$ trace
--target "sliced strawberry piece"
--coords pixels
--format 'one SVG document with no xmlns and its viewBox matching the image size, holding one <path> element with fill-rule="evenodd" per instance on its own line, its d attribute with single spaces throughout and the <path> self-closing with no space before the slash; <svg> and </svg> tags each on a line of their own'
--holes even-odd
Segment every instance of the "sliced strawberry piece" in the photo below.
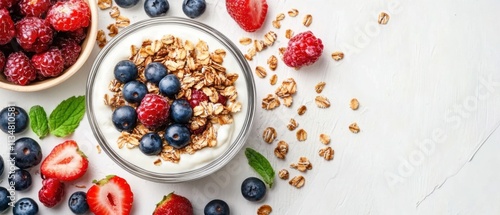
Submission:
<svg viewBox="0 0 500 215">
<path fill-rule="evenodd" d="M 133 202 L 133 194 L 129 185 L 126 180 L 118 176 L 114 175 L 109 175 L 105 178 L 98 181 L 94 180 L 95 185 L 90 188 L 87 193 L 87 201 L 91 212 L 97 215 L 126 215 L 130 214 Z"/>
<path fill-rule="evenodd" d="M 58 179 L 62 181 L 72 181 L 78 179 L 86 173 L 88 166 L 88 162 L 87 158 L 83 152 L 79 150 L 79 148 L 76 142 L 72 140 L 68 140 L 56 146 L 55 146 L 48 156 L 44 159 L 41 165 L 41 173 L 44 177 L 49 178 L 54 178 Z"/>
<path fill-rule="evenodd" d="M 241 28 L 248 32 L 253 32 L 257 30 L 261 27 L 265 20 L 267 15 L 268 5 L 266 0 L 226 0 L 226 8 L 229 14 L 238 24 Z"/>
<path fill-rule="evenodd" d="M 193 215 L 193 209 L 192 205 L 188 199 L 182 196 L 175 194 L 173 192 L 163 197 L 163 199 L 158 203 L 157 204 L 155 209 L 153 213 L 153 215 Z"/>
</svg>

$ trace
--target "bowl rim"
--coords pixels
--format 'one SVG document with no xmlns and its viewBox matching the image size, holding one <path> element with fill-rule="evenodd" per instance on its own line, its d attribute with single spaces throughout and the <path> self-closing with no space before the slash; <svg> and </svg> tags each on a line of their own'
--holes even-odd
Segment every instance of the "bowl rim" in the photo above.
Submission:
<svg viewBox="0 0 500 215">
<path fill-rule="evenodd" d="M 83 48 L 79 56 L 77 61 L 71 66 L 64 71 L 60 76 L 52 78 L 32 84 L 24 85 L 24 86 L 15 84 L 13 83 L 0 81 L 0 88 L 13 91 L 20 92 L 32 92 L 39 91 L 50 88 L 59 84 L 63 82 L 68 79 L 81 69 L 81 68 L 87 61 L 94 47 L 97 35 L 98 21 L 98 16 L 97 5 L 95 0 L 84 0 L 88 3 L 91 13 L 91 22 L 87 30 L 87 35 L 85 39 L 82 43 L 85 48 Z"/>
<path fill-rule="evenodd" d="M 91 130 L 98 143 L 108 156 L 117 164 L 128 172 L 140 178 L 155 182 L 166 183 L 175 183 L 191 181 L 202 178 L 219 170 L 232 160 L 244 146 L 249 135 L 253 124 L 256 107 L 256 88 L 251 69 L 245 57 L 233 42 L 219 31 L 203 23 L 190 19 L 179 17 L 158 17 L 144 20 L 134 23 L 123 30 L 109 42 L 99 53 L 93 64 L 87 80 L 86 101 L 86 107 L 87 117 L 91 126 Z M 93 89 L 93 82 L 102 61 L 107 53 L 125 36 L 137 30 L 142 26 L 160 25 L 158 24 L 171 24 L 184 25 L 188 27 L 194 28 L 205 33 L 219 41 L 226 49 L 227 51 L 232 53 L 241 69 L 247 85 L 248 99 L 248 110 L 241 130 L 226 151 L 210 162 L 198 168 L 184 172 L 168 173 L 162 173 L 154 172 L 143 169 L 128 161 L 121 158 L 108 144 L 102 134 L 94 114 L 93 113 L 92 99 Z"/>
</svg>

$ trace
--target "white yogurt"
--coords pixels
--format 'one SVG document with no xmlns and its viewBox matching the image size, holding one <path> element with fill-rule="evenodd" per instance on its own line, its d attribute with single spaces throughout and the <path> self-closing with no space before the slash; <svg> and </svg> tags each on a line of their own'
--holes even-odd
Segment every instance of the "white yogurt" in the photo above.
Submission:
<svg viewBox="0 0 500 215">
<path fill-rule="evenodd" d="M 242 129 L 248 109 L 245 105 L 248 99 L 247 86 L 241 68 L 240 68 L 234 55 L 227 50 L 224 45 L 204 32 L 183 25 L 170 23 L 164 27 L 160 26 L 146 26 L 122 38 L 122 40 L 114 45 L 103 59 L 94 80 L 94 86 L 92 95 L 92 106 L 96 120 L 108 145 L 123 159 L 128 161 L 137 166 L 149 171 L 161 173 L 171 173 L 182 172 L 197 169 L 207 164 L 222 155 L 235 140 Z M 190 40 L 195 44 L 200 40 L 206 41 L 210 51 L 220 48 L 228 51 L 223 64 L 228 73 L 237 73 L 239 77 L 235 84 L 238 94 L 238 99 L 242 104 L 242 108 L 241 112 L 233 114 L 234 120 L 232 124 L 221 126 L 217 129 L 217 146 L 212 148 L 208 147 L 198 151 L 192 155 L 182 153 L 180 163 L 164 162 L 159 167 L 152 163 L 160 157 L 156 156 L 148 156 L 143 154 L 138 148 L 130 149 L 125 147 L 118 149 L 117 139 L 121 134 L 115 129 L 111 120 L 112 112 L 110 108 L 104 104 L 103 99 L 105 94 L 110 92 L 108 89 L 109 82 L 114 78 L 113 73 L 113 69 L 116 63 L 129 57 L 131 45 L 140 46 L 143 40 L 147 39 L 156 40 L 167 34 L 171 34 L 184 40 Z"/>
</svg>

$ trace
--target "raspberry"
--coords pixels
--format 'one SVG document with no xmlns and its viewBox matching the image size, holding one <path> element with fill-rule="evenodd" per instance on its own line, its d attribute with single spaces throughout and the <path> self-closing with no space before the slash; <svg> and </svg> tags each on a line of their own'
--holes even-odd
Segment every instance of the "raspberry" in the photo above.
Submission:
<svg viewBox="0 0 500 215">
<path fill-rule="evenodd" d="M 46 51 L 49 47 L 52 42 L 53 38 L 53 31 L 48 24 L 41 19 L 37 17 L 26 17 L 19 21 L 16 25 L 16 39 L 19 44 L 25 51 L 38 53 Z"/>
<path fill-rule="evenodd" d="M 196 134 L 200 134 L 204 132 L 206 128 L 206 124 L 204 124 L 204 125 L 195 130 L 191 129 L 190 130 L 191 134 L 198 135 Z"/>
<path fill-rule="evenodd" d="M 0 0 L 0 8 L 7 8 L 7 9 L 13 6 L 14 4 L 15 6 L 16 0 Z"/>
<path fill-rule="evenodd" d="M 4 53 L 1 51 L 0 52 L 0 72 L 3 72 L 6 60 L 5 57 Z"/>
<path fill-rule="evenodd" d="M 193 88 L 191 91 L 191 99 L 189 99 L 189 102 L 192 108 L 194 108 L 200 104 L 200 103 L 204 101 L 208 101 L 208 97 L 203 91 L 199 90 L 197 90 Z"/>
<path fill-rule="evenodd" d="M 224 96 L 220 94 L 218 94 L 218 99 L 217 103 L 221 103 L 222 105 L 226 105 L 227 101 L 227 97 Z"/>
<path fill-rule="evenodd" d="M 318 60 L 322 53 L 324 47 L 322 43 L 321 39 L 315 37 L 312 32 L 308 31 L 296 35 L 289 40 L 287 49 L 285 51 L 283 57 L 285 64 L 290 67 L 299 68 L 303 66 L 311 65 Z"/>
<path fill-rule="evenodd" d="M 6 44 L 10 42 L 15 35 L 15 26 L 13 21 L 7 9 L 0 9 L 0 45 Z M 0 1 L 4 1 L 2 0 L 0 0 Z"/>
<path fill-rule="evenodd" d="M 61 35 L 62 37 L 74 39 L 78 44 L 82 43 L 83 41 L 86 37 L 87 32 L 87 28 L 79 28 L 79 29 L 72 31 L 62 32 Z"/>
<path fill-rule="evenodd" d="M 82 0 L 70 0 L 66 1 L 62 1 L 58 2 L 51 7 L 48 12 L 46 18 L 50 23 L 55 30 L 60 31 L 73 31 L 84 27 L 88 27 L 90 23 L 90 18 L 91 16 L 90 9 L 87 3 Z"/>
<path fill-rule="evenodd" d="M 75 40 L 68 38 L 59 38 L 56 42 L 57 47 L 61 50 L 62 55 L 64 59 L 64 68 L 67 68 L 73 65 L 77 60 L 79 56 L 81 51 L 81 47 L 80 46 Z"/>
<path fill-rule="evenodd" d="M 60 202 L 64 194 L 64 184 L 57 179 L 53 178 L 47 178 L 42 181 L 42 188 L 39 190 L 38 195 L 40 202 L 44 204 L 45 206 L 50 208 L 55 206 L 56 204 Z"/>
<path fill-rule="evenodd" d="M 45 14 L 51 5 L 50 0 L 20 0 L 19 4 L 21 13 L 26 16 L 30 16 L 41 17 Z"/>
<path fill-rule="evenodd" d="M 153 130 L 157 129 L 166 124 L 168 120 L 169 114 L 170 105 L 166 99 L 159 95 L 153 94 L 148 94 L 142 99 L 140 106 L 136 110 L 138 119 L 142 124 L 148 128 Z"/>
<path fill-rule="evenodd" d="M 4 73 L 8 81 L 21 85 L 26 85 L 32 81 L 36 79 L 36 72 L 34 68 L 31 64 L 29 58 L 22 52 L 16 52 L 8 55 L 7 62 L 5 68 Z"/>
<path fill-rule="evenodd" d="M 39 74 L 43 77 L 54 77 L 58 76 L 63 72 L 64 66 L 64 60 L 63 58 L 60 50 L 55 48 L 52 48 L 48 50 L 48 51 L 37 54 L 34 55 L 31 60 L 33 66 Z"/>
</svg>

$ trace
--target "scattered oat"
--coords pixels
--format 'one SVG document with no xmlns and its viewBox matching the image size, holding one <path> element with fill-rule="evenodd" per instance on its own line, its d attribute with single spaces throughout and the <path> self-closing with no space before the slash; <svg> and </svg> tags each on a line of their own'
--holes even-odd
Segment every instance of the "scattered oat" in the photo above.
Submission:
<svg viewBox="0 0 500 215">
<path fill-rule="evenodd" d="M 104 10 L 110 8 L 112 4 L 112 0 L 98 0 L 98 7 L 102 10 Z"/>
<path fill-rule="evenodd" d="M 357 110 L 359 107 L 359 102 L 356 98 L 352 98 L 354 99 L 351 99 L 350 106 L 351 109 L 353 110 Z"/>
<path fill-rule="evenodd" d="M 265 142 L 270 144 L 271 143 L 276 139 L 277 135 L 277 134 L 276 130 L 272 127 L 268 127 L 264 130 L 263 134 L 263 138 Z"/>
<path fill-rule="evenodd" d="M 277 29 L 280 29 L 281 25 L 280 21 L 276 20 L 273 20 L 272 23 L 273 27 Z"/>
<path fill-rule="evenodd" d="M 315 101 L 315 102 L 319 108 L 326 108 L 330 107 L 330 101 L 326 97 L 319 95 L 320 96 L 316 96 Z"/>
<path fill-rule="evenodd" d="M 78 184 L 74 185 L 76 188 L 86 188 L 86 185 L 83 185 Z"/>
<path fill-rule="evenodd" d="M 305 157 L 300 157 L 298 162 L 297 163 L 293 163 L 289 166 L 292 167 L 290 168 L 297 169 L 298 171 L 305 172 L 312 169 L 312 165 L 309 160 Z"/>
<path fill-rule="evenodd" d="M 294 79 L 293 78 L 289 78 L 285 80 L 284 80 L 280 86 L 275 90 L 275 93 L 278 97 L 283 98 L 291 96 L 295 94 L 297 90 L 297 85 Z"/>
<path fill-rule="evenodd" d="M 111 37 L 113 37 L 117 35 L 119 30 L 118 29 L 117 25 L 113 23 L 109 25 L 108 24 L 107 28 L 109 31 L 108 35 Z"/>
<path fill-rule="evenodd" d="M 390 17 L 387 13 L 383 12 L 382 11 L 379 15 L 378 19 L 378 23 L 382 25 L 386 25 L 388 22 L 390 18 Z"/>
<path fill-rule="evenodd" d="M 106 36 L 104 30 L 100 29 L 99 31 L 98 29 L 96 40 L 98 44 L 99 47 L 102 48 L 107 44 L 107 41 Z"/>
<path fill-rule="evenodd" d="M 260 206 L 257 212 L 257 215 L 267 215 L 271 214 L 272 210 L 272 207 L 269 205 L 263 205 L 261 206 Z"/>
<path fill-rule="evenodd" d="M 303 105 L 299 107 L 297 111 L 298 115 L 302 115 L 307 111 L 307 107 L 304 105 Z"/>
<path fill-rule="evenodd" d="M 303 129 L 299 129 L 296 133 L 296 137 L 298 141 L 305 141 L 307 138 L 307 132 Z"/>
<path fill-rule="evenodd" d="M 130 25 L 130 19 L 124 16 L 120 15 L 116 18 L 116 25 L 121 28 L 122 28 L 126 27 Z"/>
<path fill-rule="evenodd" d="M 336 51 L 338 52 L 333 52 L 331 55 L 331 56 L 335 61 L 339 61 L 343 59 L 344 57 L 344 53 L 342 52 Z"/>
<path fill-rule="evenodd" d="M 275 149 L 274 148 L 274 153 L 277 158 L 281 159 L 285 159 L 286 155 L 288 152 L 289 146 L 286 142 L 281 140 L 282 141 L 279 141 Z"/>
<path fill-rule="evenodd" d="M 276 17 L 276 19 L 274 20 L 281 21 L 285 19 L 285 14 L 283 13 L 279 13 Z"/>
<path fill-rule="evenodd" d="M 270 31 L 264 35 L 264 44 L 267 46 L 272 46 L 276 40 L 277 38 L 277 34 L 275 32 L 271 31 Z"/>
<path fill-rule="evenodd" d="M 273 74 L 270 79 L 270 83 L 271 85 L 275 85 L 277 82 L 277 75 L 275 74 Z"/>
<path fill-rule="evenodd" d="M 247 53 L 245 54 L 245 58 L 250 61 L 251 61 L 256 54 L 256 50 L 254 46 L 252 46 L 252 47 L 248 49 Z"/>
<path fill-rule="evenodd" d="M 262 108 L 266 110 L 272 110 L 280 106 L 280 102 L 277 96 L 272 94 L 268 94 L 264 99 L 263 97 L 262 104 Z"/>
<path fill-rule="evenodd" d="M 293 97 L 291 96 L 287 96 L 281 99 L 283 99 L 283 105 L 286 107 L 291 107 L 291 106 L 293 102 Z"/>
<path fill-rule="evenodd" d="M 96 145 L 97 153 L 100 154 L 102 150 L 101 149 L 100 145 Z"/>
<path fill-rule="evenodd" d="M 303 176 L 299 175 L 300 176 L 296 176 L 292 178 L 289 182 L 289 184 L 297 188 L 300 188 L 304 186 L 305 182 L 305 178 Z"/>
<path fill-rule="evenodd" d="M 353 122 L 355 123 L 350 124 L 349 126 L 349 130 L 353 133 L 359 133 L 360 131 L 360 129 L 358 125 L 356 124 L 358 123 Z"/>
<path fill-rule="evenodd" d="M 298 126 L 298 124 L 295 119 L 291 118 L 288 125 L 287 124 L 287 128 L 291 131 L 295 130 Z"/>
<path fill-rule="evenodd" d="M 152 163 L 156 166 L 161 166 L 162 162 L 160 158 L 159 158 Z"/>
<path fill-rule="evenodd" d="M 331 140 L 329 135 L 325 134 L 320 134 L 319 138 L 321 143 L 325 145 L 328 145 L 329 144 Z"/>
<path fill-rule="evenodd" d="M 288 15 L 291 17 L 296 17 L 299 13 L 300 12 L 296 9 L 290 9 L 292 10 L 288 11 Z"/>
<path fill-rule="evenodd" d="M 317 85 L 316 83 L 315 90 L 317 93 L 321 93 L 323 90 L 326 84 L 326 83 L 322 81 L 321 83 L 320 81 Z"/>
<path fill-rule="evenodd" d="M 120 15 L 120 11 L 118 7 L 117 6 L 113 6 L 109 12 L 110 17 L 115 19 L 119 17 Z"/>
<path fill-rule="evenodd" d="M 249 45 L 252 41 L 252 39 L 247 37 L 242 37 L 244 38 L 240 38 L 239 43 L 243 45 Z"/>
<path fill-rule="evenodd" d="M 326 147 L 324 148 L 319 150 L 319 156 L 323 157 L 326 160 L 332 160 L 334 155 L 334 150 L 330 147 Z"/>
<path fill-rule="evenodd" d="M 289 178 L 289 174 L 288 170 L 284 169 L 282 169 L 278 172 L 278 176 L 280 179 L 287 180 Z"/>
<path fill-rule="evenodd" d="M 268 58 L 267 63 L 269 67 L 272 71 L 275 71 L 277 67 L 278 61 L 277 57 L 274 55 L 272 55 Z"/>
<path fill-rule="evenodd" d="M 265 46 L 264 41 L 260 40 L 254 40 L 254 45 L 255 49 L 257 52 L 261 52 L 265 47 L 266 49 L 266 44 Z"/>
<path fill-rule="evenodd" d="M 308 14 L 304 16 L 303 21 L 304 22 L 302 22 L 304 26 L 309 27 L 311 25 L 312 21 L 312 15 L 310 14 Z"/>
<path fill-rule="evenodd" d="M 260 66 L 257 66 L 255 70 L 255 72 L 259 78 L 265 78 L 267 75 L 267 73 L 264 67 Z"/>
<path fill-rule="evenodd" d="M 291 39 L 292 38 L 294 34 L 293 30 L 289 29 L 287 29 L 285 33 L 285 36 L 287 39 Z"/>
</svg>

